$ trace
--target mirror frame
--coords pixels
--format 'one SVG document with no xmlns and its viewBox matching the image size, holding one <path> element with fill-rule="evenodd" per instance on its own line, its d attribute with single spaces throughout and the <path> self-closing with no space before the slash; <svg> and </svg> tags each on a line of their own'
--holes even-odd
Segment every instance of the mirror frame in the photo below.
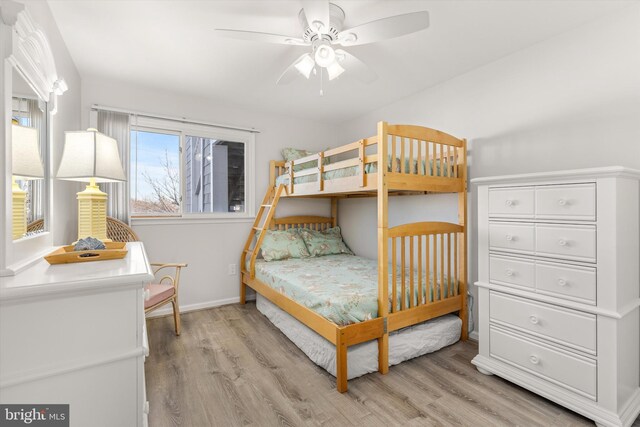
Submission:
<svg viewBox="0 0 640 427">
<path fill-rule="evenodd" d="M 23 4 L 8 0 L 0 0 L 0 52 L 3 62 L 0 72 L 0 80 L 2 84 L 2 95 L 0 127 L 0 134 L 4 135 L 5 146 L 0 150 L 0 164 L 5 172 L 0 174 L 0 198 L 3 202 L 0 217 L 2 228 L 0 247 L 0 276 L 13 275 L 36 262 L 53 247 L 52 218 L 52 202 L 51 121 L 52 116 L 57 110 L 57 96 L 61 95 L 68 89 L 65 81 L 58 76 L 50 44 L 45 34 L 35 23 Z M 45 232 L 13 241 L 11 232 L 12 212 L 11 190 L 12 164 L 11 124 L 13 84 L 12 80 L 14 72 L 19 74 L 34 91 L 42 101 L 47 103 L 47 125 L 46 138 L 47 152 L 44 159 L 46 175 L 45 182 L 47 198 L 44 218 L 45 224 Z"/>
</svg>

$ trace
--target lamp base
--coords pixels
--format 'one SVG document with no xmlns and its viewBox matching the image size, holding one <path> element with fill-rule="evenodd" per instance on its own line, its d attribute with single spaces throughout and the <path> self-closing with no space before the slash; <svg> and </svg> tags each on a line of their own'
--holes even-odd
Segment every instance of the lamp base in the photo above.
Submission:
<svg viewBox="0 0 640 427">
<path fill-rule="evenodd" d="M 78 240 L 87 237 L 93 237 L 103 241 L 107 241 L 106 212 L 106 206 L 108 195 L 100 190 L 93 178 L 86 187 L 84 191 L 77 193 L 78 207 Z"/>
<path fill-rule="evenodd" d="M 27 223 L 26 200 L 27 192 L 21 189 L 17 183 L 14 176 L 12 179 L 12 236 L 14 240 L 21 238 L 27 233 Z"/>
</svg>

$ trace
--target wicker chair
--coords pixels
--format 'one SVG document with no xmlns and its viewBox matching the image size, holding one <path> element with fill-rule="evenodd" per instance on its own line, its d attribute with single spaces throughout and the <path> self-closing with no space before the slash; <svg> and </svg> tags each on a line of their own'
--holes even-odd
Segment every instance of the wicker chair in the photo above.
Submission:
<svg viewBox="0 0 640 427">
<path fill-rule="evenodd" d="M 169 303 L 173 306 L 174 321 L 175 331 L 176 335 L 180 335 L 180 316 L 178 300 L 178 292 L 181 269 L 188 266 L 186 263 L 151 263 L 155 276 L 161 270 L 168 268 L 173 269 L 173 274 L 168 274 L 161 277 L 158 282 L 147 285 L 145 292 L 145 314 Z M 127 225 L 123 222 L 111 217 L 107 217 L 107 237 L 113 241 L 122 242 L 126 242 L 139 241 L 138 235 Z"/>
<path fill-rule="evenodd" d="M 44 219 L 39 219 L 32 222 L 27 225 L 27 233 L 31 233 L 43 231 L 44 229 Z"/>
</svg>

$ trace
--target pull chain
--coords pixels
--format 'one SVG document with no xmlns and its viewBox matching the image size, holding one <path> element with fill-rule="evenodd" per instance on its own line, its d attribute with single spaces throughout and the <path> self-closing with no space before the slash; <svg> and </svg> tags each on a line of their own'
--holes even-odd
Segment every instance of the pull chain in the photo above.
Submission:
<svg viewBox="0 0 640 427">
<path fill-rule="evenodd" d="M 323 86 L 323 73 L 324 75 L 322 68 L 319 69 L 320 77 L 320 96 L 322 96 L 324 95 Z"/>
</svg>

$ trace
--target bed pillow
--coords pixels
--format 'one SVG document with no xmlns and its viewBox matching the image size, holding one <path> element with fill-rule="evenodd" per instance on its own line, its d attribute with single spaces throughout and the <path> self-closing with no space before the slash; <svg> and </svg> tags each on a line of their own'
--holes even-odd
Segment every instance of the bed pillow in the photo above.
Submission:
<svg viewBox="0 0 640 427">
<path fill-rule="evenodd" d="M 288 147 L 282 150 L 282 156 L 286 162 L 295 161 L 301 158 L 309 156 L 316 153 L 310 151 Z M 302 164 L 294 164 L 294 171 L 298 171 L 312 167 L 317 166 L 317 161 L 313 161 Z"/>
<path fill-rule="evenodd" d="M 287 259 L 292 258 L 306 258 L 311 257 L 302 238 L 297 229 L 291 229 L 289 230 L 267 230 L 261 245 L 261 253 L 265 261 L 270 261 Z"/>
<path fill-rule="evenodd" d="M 312 152 L 307 150 L 299 149 L 289 147 L 283 149 L 282 152 L 283 159 L 287 162 L 291 161 L 295 161 L 301 158 L 316 154 L 318 152 Z M 317 161 L 313 160 L 302 164 L 294 164 L 294 171 L 298 171 L 314 167 L 317 167 Z M 324 158 L 323 164 L 326 165 L 330 163 L 328 158 Z"/>
<path fill-rule="evenodd" d="M 353 252 L 347 247 L 342 238 L 339 226 L 322 231 L 319 231 L 307 229 L 300 229 L 299 232 L 303 239 L 311 256 L 319 256 L 337 254 L 348 254 L 353 255 Z"/>
</svg>

